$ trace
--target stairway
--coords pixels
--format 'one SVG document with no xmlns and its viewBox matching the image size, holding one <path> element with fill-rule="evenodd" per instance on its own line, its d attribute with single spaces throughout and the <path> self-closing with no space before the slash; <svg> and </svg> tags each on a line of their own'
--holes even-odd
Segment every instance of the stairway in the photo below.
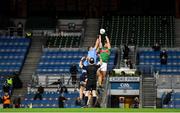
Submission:
<svg viewBox="0 0 180 113">
<path fill-rule="evenodd" d="M 87 19 L 87 24 L 86 28 L 85 37 L 83 45 L 83 47 L 95 46 L 94 45 L 99 31 L 99 20 L 97 19 Z"/>
<path fill-rule="evenodd" d="M 43 42 L 41 37 L 33 37 L 32 39 L 31 46 L 29 50 L 29 54 L 28 52 L 27 57 L 26 59 L 22 70 L 20 76 L 19 76 L 21 80 L 23 83 L 23 88 L 19 89 L 15 89 L 13 95 L 14 96 L 21 96 L 25 94 L 27 90 L 27 87 L 28 83 L 31 83 L 32 77 L 32 76 L 34 73 L 36 69 L 37 64 L 39 61 L 39 59 L 42 53 L 42 42 Z"/>
<path fill-rule="evenodd" d="M 180 31 L 179 33 L 180 29 L 180 19 L 176 19 L 175 22 L 175 47 L 180 47 Z"/>
<path fill-rule="evenodd" d="M 155 78 L 153 77 L 147 76 L 149 77 L 143 77 L 142 80 L 142 107 L 145 108 L 155 108 L 156 106 L 156 95 L 157 95 L 155 83 Z"/>
</svg>

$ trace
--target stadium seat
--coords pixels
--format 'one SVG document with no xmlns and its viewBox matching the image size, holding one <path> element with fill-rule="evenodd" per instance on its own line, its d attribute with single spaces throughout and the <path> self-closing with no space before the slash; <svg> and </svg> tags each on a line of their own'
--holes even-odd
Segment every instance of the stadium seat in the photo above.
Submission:
<svg viewBox="0 0 180 113">
<path fill-rule="evenodd" d="M 22 38 L 12 37 L 0 37 L 0 75 L 4 75 L 4 76 L 8 75 L 12 75 L 16 72 L 20 72 L 21 70 L 25 59 L 30 45 L 31 40 L 26 38 L 20 37 Z"/>
</svg>

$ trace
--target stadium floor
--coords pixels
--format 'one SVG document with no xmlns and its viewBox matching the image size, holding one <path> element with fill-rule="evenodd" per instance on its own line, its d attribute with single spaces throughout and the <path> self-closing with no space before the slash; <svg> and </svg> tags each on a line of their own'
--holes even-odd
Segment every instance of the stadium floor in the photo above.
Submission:
<svg viewBox="0 0 180 113">
<path fill-rule="evenodd" d="M 178 112 L 157 112 L 159 111 L 151 112 L 144 112 L 138 111 L 140 112 L 122 112 L 125 113 L 180 113 Z M 27 112 L 30 113 L 53 113 L 51 112 L 47 112 L 49 111 L 45 112 L 41 112 L 37 111 L 38 112 Z M 78 112 L 52 112 L 55 113 L 80 113 Z M 10 113 L 18 113 L 16 112 L 18 111 L 14 112 L 10 111 L 12 112 L 6 111 L 3 112 Z M 107 113 L 105 112 L 101 111 L 103 112 L 92 112 L 95 113 Z M 118 112 L 109 112 L 112 113 L 123 113 L 120 111 Z M 91 112 L 82 112 L 85 113 L 93 113 Z M 24 113 L 26 112 L 22 112 L 20 113 Z M 107 112 L 108 112 L 108 111 L 107 110 Z"/>
<path fill-rule="evenodd" d="M 134 113 L 166 113 L 164 112 L 131 112 Z M 51 112 L 27 112 L 30 113 L 53 113 Z M 63 113 L 80 113 L 78 112 L 60 112 Z M 92 112 L 95 113 L 106 113 L 104 112 Z M 119 112 L 109 112 L 112 113 L 121 113 Z M 82 112 L 85 113 L 93 113 L 91 112 Z M 178 113 L 176 112 L 167 112 L 170 113 Z M 11 113 L 18 113 L 16 112 L 8 112 Z M 132 113 L 130 112 L 122 112 L 125 113 Z M 60 113 L 58 112 L 52 112 L 55 113 Z M 23 111 L 23 113 L 24 113 L 24 112 Z"/>
<path fill-rule="evenodd" d="M 128 113 L 132 112 L 133 113 L 167 113 L 165 112 L 172 113 L 178 113 L 176 112 L 180 113 L 180 109 L 151 109 L 153 108 L 149 109 L 144 109 L 146 108 L 138 109 L 127 109 L 111 108 L 63 108 L 65 109 L 59 108 L 42 108 L 44 109 L 40 108 L 17 108 L 19 109 L 11 108 L 13 109 L 9 108 L 11 109 L 0 109 L 0 112 L 4 112 L 15 113 L 19 112 L 26 113 L 24 112 L 33 113 L 53 113 L 51 112 L 56 113 L 62 112 L 69 113 L 81 113 L 79 112 L 86 113 L 101 113 L 99 112 L 103 113 L 106 112 L 115 113 L 119 112 Z"/>
</svg>

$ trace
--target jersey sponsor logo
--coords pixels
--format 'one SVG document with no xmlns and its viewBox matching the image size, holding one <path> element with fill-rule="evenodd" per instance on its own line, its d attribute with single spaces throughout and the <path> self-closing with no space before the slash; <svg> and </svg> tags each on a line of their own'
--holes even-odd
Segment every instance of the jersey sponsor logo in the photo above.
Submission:
<svg viewBox="0 0 180 113">
<path fill-rule="evenodd" d="M 105 50 L 100 50 L 100 53 L 106 52 L 107 54 L 109 51 L 107 49 Z"/>
</svg>

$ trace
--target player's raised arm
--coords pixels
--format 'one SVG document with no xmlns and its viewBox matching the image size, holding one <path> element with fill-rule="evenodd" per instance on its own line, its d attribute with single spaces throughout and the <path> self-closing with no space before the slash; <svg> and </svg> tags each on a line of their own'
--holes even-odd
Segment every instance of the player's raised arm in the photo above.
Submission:
<svg viewBox="0 0 180 113">
<path fill-rule="evenodd" d="M 97 49 L 99 45 L 99 36 L 96 40 L 95 47 L 93 48 Z"/>
<path fill-rule="evenodd" d="M 85 58 L 86 57 L 82 57 L 79 63 L 79 67 L 82 68 L 83 68 L 83 61 Z"/>
<path fill-rule="evenodd" d="M 107 44 L 108 49 L 111 49 L 111 46 L 110 41 L 108 37 L 109 36 L 105 36 Z"/>
<path fill-rule="evenodd" d="M 99 35 L 98 40 L 99 44 L 99 48 L 102 48 L 102 44 L 101 35 Z"/>
</svg>

